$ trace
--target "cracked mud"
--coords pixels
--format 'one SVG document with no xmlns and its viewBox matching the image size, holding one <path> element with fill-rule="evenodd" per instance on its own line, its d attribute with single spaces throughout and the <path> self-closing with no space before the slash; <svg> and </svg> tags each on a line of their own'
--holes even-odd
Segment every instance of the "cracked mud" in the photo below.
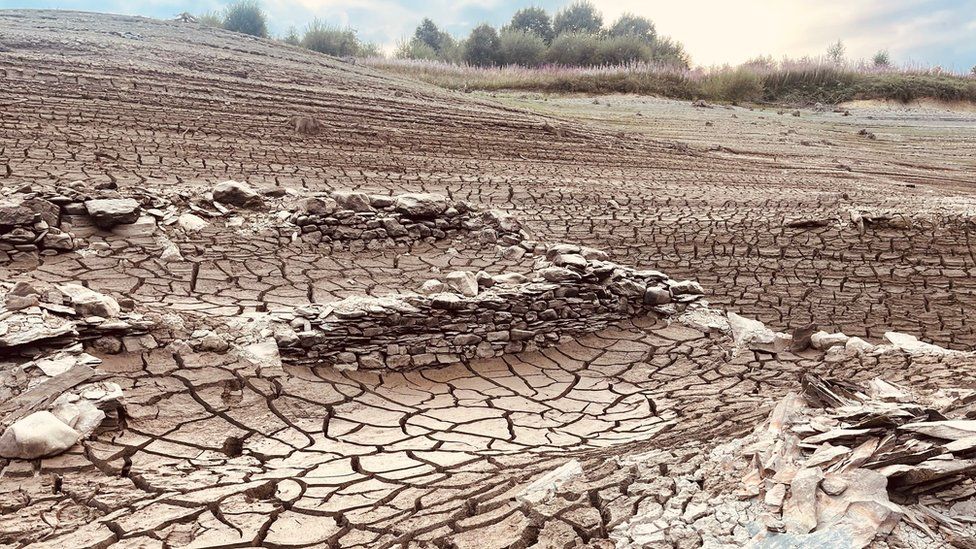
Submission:
<svg viewBox="0 0 976 549">
<path fill-rule="evenodd" d="M 89 14 L 0 11 L 0 275 L 1 418 L 0 547 L 404 547 L 505 548 L 763 546 L 795 531 L 763 519 L 774 483 L 745 498 L 738 493 L 750 463 L 741 449 L 806 375 L 864 384 L 879 378 L 917 392 L 928 402 L 971 402 L 976 332 L 976 271 L 971 114 L 947 122 L 930 115 L 870 115 L 878 138 L 866 144 L 855 135 L 866 116 L 806 112 L 799 118 L 665 102 L 640 103 L 641 125 L 550 106 L 446 92 L 293 48 L 183 23 Z M 875 547 L 938 547 L 973 540 L 967 505 L 976 492 L 969 469 L 959 469 L 916 494 L 902 521 L 867 541 Z M 742 139 L 716 149 L 699 131 L 705 117 Z M 968 408 L 939 407 L 946 420 L 971 421 Z M 800 500 L 798 483 L 785 501 Z"/>
</svg>

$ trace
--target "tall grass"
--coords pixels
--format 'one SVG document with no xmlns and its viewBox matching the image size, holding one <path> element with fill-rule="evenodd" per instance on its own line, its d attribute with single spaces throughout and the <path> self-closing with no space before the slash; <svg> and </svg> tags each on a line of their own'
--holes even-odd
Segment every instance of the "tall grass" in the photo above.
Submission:
<svg viewBox="0 0 976 549">
<path fill-rule="evenodd" d="M 905 102 L 922 98 L 930 98 L 949 101 L 962 100 L 976 102 L 976 77 L 956 74 L 938 69 L 877 67 L 864 63 L 838 64 L 820 60 L 804 60 L 776 62 L 766 59 L 732 67 L 686 70 L 673 65 L 638 62 L 618 66 L 572 67 L 549 65 L 533 68 L 513 66 L 484 68 L 421 60 L 370 58 L 363 62 L 372 66 L 455 90 L 512 90 L 554 93 L 631 93 L 735 103 L 742 102 L 769 102 L 795 104 L 833 104 L 856 99 L 891 99 Z"/>
</svg>

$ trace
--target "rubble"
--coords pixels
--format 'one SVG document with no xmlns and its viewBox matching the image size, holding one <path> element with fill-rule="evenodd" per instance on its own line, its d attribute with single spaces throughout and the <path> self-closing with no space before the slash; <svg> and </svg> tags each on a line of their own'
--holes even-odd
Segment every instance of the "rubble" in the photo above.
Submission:
<svg viewBox="0 0 976 549">
<path fill-rule="evenodd" d="M 808 374 L 803 377 L 803 394 L 789 393 L 752 436 L 743 456 L 752 463 L 742 481 L 742 494 L 759 499 L 773 517 L 781 517 L 783 529 L 767 527 L 752 538 L 752 547 L 775 547 L 831 543 L 832 547 L 862 548 L 891 533 L 901 520 L 914 521 L 916 511 L 929 509 L 920 500 L 921 496 L 938 501 L 940 491 L 976 477 L 976 460 L 967 458 L 976 447 L 976 421 L 945 419 L 951 411 L 934 409 L 918 402 L 906 389 L 879 378 L 863 385 Z M 951 512 L 946 520 L 936 521 L 935 528 L 953 537 L 968 536 L 953 525 Z M 955 498 L 951 495 L 944 502 L 951 503 Z"/>
</svg>

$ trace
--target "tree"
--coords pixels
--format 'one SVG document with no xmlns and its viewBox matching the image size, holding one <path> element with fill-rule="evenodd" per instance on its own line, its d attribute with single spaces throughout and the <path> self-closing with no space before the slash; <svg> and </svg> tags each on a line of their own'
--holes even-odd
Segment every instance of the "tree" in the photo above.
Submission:
<svg viewBox="0 0 976 549">
<path fill-rule="evenodd" d="M 534 34 L 542 39 L 547 43 L 551 42 L 554 36 L 554 33 L 550 16 L 544 9 L 537 7 L 532 7 L 519 10 L 514 14 L 507 30 L 518 31 Z"/>
<path fill-rule="evenodd" d="M 255 0 L 241 0 L 229 6 L 225 14 L 223 26 L 226 30 L 247 34 L 259 37 L 267 37 L 267 21 L 266 16 L 259 3 Z"/>
<path fill-rule="evenodd" d="M 292 26 L 288 29 L 287 33 L 283 39 L 285 43 L 293 46 L 297 46 L 301 45 L 301 39 L 298 34 L 296 27 Z"/>
<path fill-rule="evenodd" d="M 657 35 L 654 23 L 647 18 L 627 13 L 625 13 L 610 27 L 609 34 L 614 37 L 633 36 L 640 38 L 647 44 L 652 44 L 655 40 Z"/>
<path fill-rule="evenodd" d="M 546 61 L 553 64 L 570 67 L 585 66 L 592 66 L 600 63 L 599 54 L 601 39 L 592 34 L 562 33 L 556 36 L 546 53 Z"/>
<path fill-rule="evenodd" d="M 492 66 L 496 65 L 498 60 L 499 40 L 498 34 L 494 28 L 486 24 L 482 24 L 473 29 L 469 37 L 466 42 L 464 50 L 464 59 L 468 64 L 476 66 Z"/>
<path fill-rule="evenodd" d="M 441 50 L 444 40 L 445 33 L 441 32 L 435 23 L 428 18 L 424 18 L 420 25 L 416 29 L 414 35 L 414 39 L 430 48 L 436 52 Z"/>
<path fill-rule="evenodd" d="M 844 44 L 841 40 L 839 40 L 828 47 L 827 56 L 830 61 L 836 64 L 840 64 L 844 62 L 846 48 Z"/>
<path fill-rule="evenodd" d="M 602 25 L 602 16 L 596 9 L 594 5 L 587 0 L 579 0 L 563 10 L 559 11 L 555 16 L 553 25 L 555 34 L 571 33 L 588 34 L 595 34 L 600 32 Z"/>
<path fill-rule="evenodd" d="M 541 63 L 546 50 L 546 45 L 543 38 L 531 32 L 522 30 L 514 30 L 509 28 L 502 31 L 499 36 L 498 62 L 503 65 L 516 65 L 528 67 L 535 67 Z"/>
<path fill-rule="evenodd" d="M 889 67 L 891 63 L 889 54 L 887 50 L 880 50 L 874 54 L 872 60 L 875 67 Z"/>
</svg>

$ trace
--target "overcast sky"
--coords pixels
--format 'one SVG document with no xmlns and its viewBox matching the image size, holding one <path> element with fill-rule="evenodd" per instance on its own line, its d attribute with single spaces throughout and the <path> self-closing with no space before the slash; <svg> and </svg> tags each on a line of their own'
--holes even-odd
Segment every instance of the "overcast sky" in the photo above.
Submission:
<svg viewBox="0 0 976 549">
<path fill-rule="evenodd" d="M 761 54 L 793 57 L 822 55 L 831 41 L 844 40 L 851 58 L 867 58 L 880 49 L 888 49 L 895 62 L 939 66 L 964 72 L 976 64 L 976 0 L 698 0 L 689 2 L 654 0 L 594 0 L 607 23 L 625 11 L 652 18 L 661 33 L 683 42 L 696 65 L 737 63 Z M 397 40 L 409 36 L 423 17 L 429 17 L 454 35 L 463 35 L 483 21 L 500 27 L 520 7 L 536 5 L 553 12 L 569 3 L 565 0 L 263 0 L 273 34 L 282 34 L 291 26 L 302 27 L 313 18 L 358 29 L 360 36 L 391 51 Z M 170 18 L 184 11 L 195 13 L 220 8 L 230 2 L 223 0 L 0 0 L 0 8 L 52 8 L 110 12 Z"/>
</svg>

